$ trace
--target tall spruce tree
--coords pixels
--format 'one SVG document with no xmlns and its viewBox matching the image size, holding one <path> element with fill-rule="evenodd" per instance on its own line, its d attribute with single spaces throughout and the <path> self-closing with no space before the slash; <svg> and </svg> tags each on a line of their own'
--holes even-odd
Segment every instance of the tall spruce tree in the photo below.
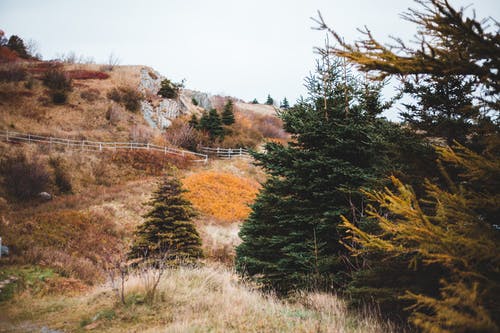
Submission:
<svg viewBox="0 0 500 333">
<path fill-rule="evenodd" d="M 342 231 L 338 228 L 341 215 L 346 214 L 362 224 L 363 197 L 359 189 L 377 188 L 382 185 L 378 180 L 394 166 L 390 159 L 391 148 L 398 148 L 385 139 L 387 133 L 400 133 L 398 127 L 375 117 L 374 112 L 367 112 L 354 96 L 364 93 L 346 95 L 346 79 L 342 74 L 339 61 L 332 59 L 322 64 L 323 68 L 308 79 L 309 95 L 307 100 L 301 100 L 293 107 L 281 113 L 285 128 L 294 138 L 287 146 L 275 143 L 267 143 L 265 153 L 253 153 L 256 160 L 267 172 L 269 177 L 252 208 L 250 216 L 243 224 L 240 233 L 243 243 L 237 247 L 236 269 L 256 278 L 270 288 L 285 293 L 296 288 L 327 289 L 342 286 L 346 283 L 350 269 L 345 261 L 346 249 L 341 243 Z M 349 90 L 359 86 L 353 77 L 347 77 Z"/>
<path fill-rule="evenodd" d="M 235 120 L 233 106 L 233 101 L 229 98 L 224 107 L 221 117 L 222 124 L 229 126 L 235 123 Z"/>
<path fill-rule="evenodd" d="M 196 215 L 189 201 L 185 199 L 182 195 L 184 191 L 181 187 L 181 183 L 174 176 L 168 175 L 163 178 L 154 192 L 151 199 L 147 204 L 152 208 L 148 213 L 144 215 L 145 222 L 137 227 L 135 234 L 135 238 L 130 250 L 129 255 L 130 259 L 148 260 L 148 257 L 159 256 L 171 263 L 184 262 L 191 262 L 202 256 L 201 244 L 201 240 L 192 219 Z"/>
</svg>

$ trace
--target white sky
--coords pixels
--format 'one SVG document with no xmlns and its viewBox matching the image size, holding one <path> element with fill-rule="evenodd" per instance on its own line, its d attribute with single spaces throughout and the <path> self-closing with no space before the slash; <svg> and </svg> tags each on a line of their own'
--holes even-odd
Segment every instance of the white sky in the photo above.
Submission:
<svg viewBox="0 0 500 333">
<path fill-rule="evenodd" d="M 122 64 L 148 65 L 177 82 L 185 77 L 187 88 L 208 92 L 234 96 L 246 100 L 257 98 L 262 103 L 269 92 L 277 101 L 285 97 L 292 102 L 305 93 L 302 80 L 314 66 L 313 46 L 322 46 L 325 33 L 311 29 L 314 24 L 309 17 L 316 17 L 317 10 L 321 11 L 327 23 L 345 37 L 346 41 L 351 41 L 361 36 L 355 29 L 366 25 L 381 40 L 387 40 L 389 35 L 411 38 L 415 30 L 411 24 L 402 20 L 399 15 L 408 8 L 418 6 L 411 0 L 246 0 L 70 0 L 0 0 L 0 27 L 8 36 L 15 34 L 26 40 L 32 39 L 38 42 L 40 51 L 45 59 L 55 58 L 59 54 L 73 51 L 78 55 L 92 57 L 98 62 L 105 62 L 111 52 L 120 58 Z M 452 4 L 460 6 L 472 4 L 478 18 L 489 16 L 499 19 L 500 0 L 451 0 Z"/>
</svg>

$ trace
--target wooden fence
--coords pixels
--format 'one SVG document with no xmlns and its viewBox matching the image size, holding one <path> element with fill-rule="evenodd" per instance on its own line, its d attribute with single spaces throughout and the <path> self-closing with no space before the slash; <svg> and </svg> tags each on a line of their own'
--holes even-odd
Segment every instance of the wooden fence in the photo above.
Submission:
<svg viewBox="0 0 500 333">
<path fill-rule="evenodd" d="M 9 142 L 17 142 L 40 143 L 52 145 L 59 146 L 87 151 L 122 150 L 138 150 L 140 149 L 153 151 L 189 158 L 194 162 L 199 162 L 206 163 L 208 160 L 208 155 L 170 147 L 154 145 L 149 143 L 129 142 L 105 142 L 85 140 L 78 140 L 45 136 L 26 133 L 22 133 L 11 131 L 0 131 L 0 139 Z"/>
<path fill-rule="evenodd" d="M 205 147 L 201 147 L 201 151 L 206 154 L 212 156 L 213 156 L 224 159 L 229 159 L 238 157 L 241 158 L 251 158 L 251 156 L 246 148 L 221 148 Z"/>
</svg>

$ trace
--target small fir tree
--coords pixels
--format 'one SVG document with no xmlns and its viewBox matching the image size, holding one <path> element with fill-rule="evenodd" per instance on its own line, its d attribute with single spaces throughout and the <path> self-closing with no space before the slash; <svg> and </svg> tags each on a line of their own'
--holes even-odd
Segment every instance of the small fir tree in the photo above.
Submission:
<svg viewBox="0 0 500 333">
<path fill-rule="evenodd" d="M 183 197 L 184 192 L 178 179 L 171 175 L 167 175 L 162 179 L 148 204 L 152 209 L 143 217 L 146 219 L 144 223 L 137 227 L 135 234 L 135 238 L 129 253 L 130 259 L 148 260 L 147 256 L 154 257 L 161 257 L 172 264 L 179 262 L 191 262 L 198 258 L 202 257 L 201 240 L 193 222 L 192 218 L 196 215 L 192 207 L 190 202 Z"/>
<path fill-rule="evenodd" d="M 268 105 L 274 105 L 274 101 L 272 97 L 271 98 L 270 94 L 268 94 L 267 99 L 265 104 Z"/>
<path fill-rule="evenodd" d="M 161 83 L 161 86 L 159 92 L 158 90 L 158 95 L 162 96 L 162 97 L 170 99 L 174 99 L 178 97 L 180 89 L 184 87 L 184 82 L 178 83 L 174 83 L 168 79 L 164 79 Z"/>
<path fill-rule="evenodd" d="M 226 125 L 227 126 L 231 125 L 235 123 L 235 120 L 233 108 L 233 101 L 230 99 L 229 98 L 226 104 L 225 103 L 224 109 L 222 113 L 221 118 L 222 124 Z"/>
<path fill-rule="evenodd" d="M 259 104 L 258 100 L 255 98 L 254 98 L 251 103 L 252 104 Z"/>
<path fill-rule="evenodd" d="M 280 108 L 284 109 L 288 109 L 290 107 L 289 104 L 289 103 L 286 97 L 285 97 L 281 103 L 280 106 Z"/>
<path fill-rule="evenodd" d="M 200 120 L 200 129 L 206 131 L 209 135 L 211 140 L 213 141 L 217 138 L 224 136 L 224 131 L 222 127 L 222 123 L 218 113 L 216 109 L 211 109 L 208 113 L 205 111 L 202 116 Z"/>
</svg>

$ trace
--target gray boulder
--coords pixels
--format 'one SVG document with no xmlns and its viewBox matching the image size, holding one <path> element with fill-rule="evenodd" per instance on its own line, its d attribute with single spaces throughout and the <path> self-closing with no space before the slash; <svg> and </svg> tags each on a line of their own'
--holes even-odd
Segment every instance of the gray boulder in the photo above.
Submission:
<svg viewBox="0 0 500 333">
<path fill-rule="evenodd" d="M 52 195 L 46 192 L 40 192 L 38 195 L 38 197 L 45 201 L 50 201 L 52 199 Z"/>
<path fill-rule="evenodd" d="M 3 246 L 3 244 L 0 249 L 1 255 L 4 256 L 8 256 L 9 254 L 9 248 L 7 246 Z"/>
</svg>

